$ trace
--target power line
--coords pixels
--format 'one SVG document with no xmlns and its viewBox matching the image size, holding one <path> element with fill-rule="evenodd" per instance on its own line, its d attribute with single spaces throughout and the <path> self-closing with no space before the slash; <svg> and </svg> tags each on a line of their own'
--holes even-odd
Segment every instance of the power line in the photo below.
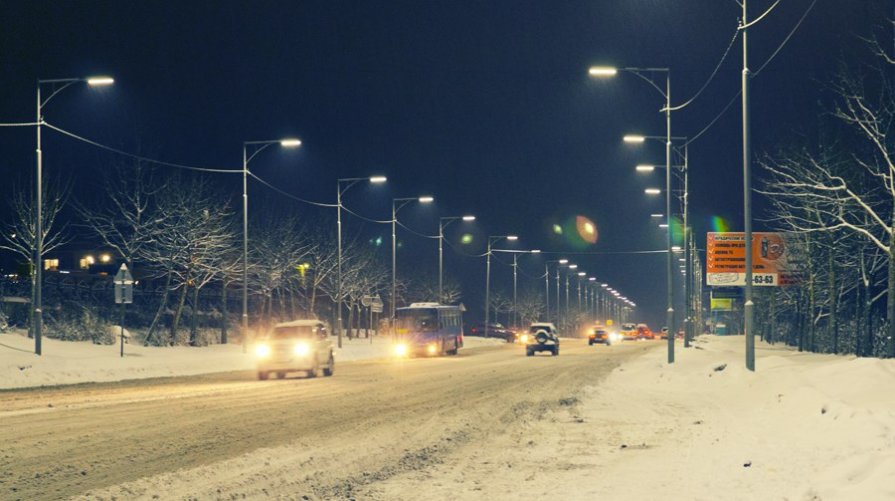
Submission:
<svg viewBox="0 0 895 501">
<path fill-rule="evenodd" d="M 46 122 L 41 123 L 51 129 L 64 135 L 102 149 L 121 155 L 138 160 L 150 163 L 186 170 L 216 173 L 242 173 L 242 169 L 221 169 L 197 167 L 156 160 L 131 153 L 99 143 L 55 126 Z"/>
<path fill-rule="evenodd" d="M 721 58 L 712 72 L 706 81 L 698 91 L 687 101 L 680 105 L 669 108 L 672 111 L 676 111 L 684 108 L 696 100 L 712 81 L 717 74 L 728 55 L 732 46 L 738 37 L 740 32 L 739 29 L 735 29 L 733 36 L 730 41 Z M 664 109 L 659 111 L 665 111 Z"/>
<path fill-rule="evenodd" d="M 794 27 L 777 48 L 765 62 L 752 76 L 755 77 L 771 62 L 787 43 L 794 34 L 811 11 L 817 2 L 817 0 L 814 0 L 809 6 Z"/>
<path fill-rule="evenodd" d="M 332 204 L 317 202 L 305 199 L 291 194 L 272 185 L 255 174 L 249 171 L 248 175 L 261 183 L 265 186 L 291 199 L 304 203 L 320 207 L 324 207 L 333 208 L 337 207 L 337 204 Z"/>
<path fill-rule="evenodd" d="M 31 126 L 35 126 L 41 124 L 38 122 L 23 122 L 19 123 L 0 123 L 0 127 L 16 127 Z"/>
</svg>

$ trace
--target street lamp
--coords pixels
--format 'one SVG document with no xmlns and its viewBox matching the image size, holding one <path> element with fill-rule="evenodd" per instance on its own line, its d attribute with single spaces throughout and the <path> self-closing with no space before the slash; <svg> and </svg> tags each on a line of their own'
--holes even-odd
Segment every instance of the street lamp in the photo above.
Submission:
<svg viewBox="0 0 895 501">
<path fill-rule="evenodd" d="M 33 267 L 34 271 L 32 293 L 33 331 L 36 355 L 42 355 L 42 306 L 43 236 L 42 191 L 42 155 L 41 136 L 43 120 L 42 108 L 54 97 L 64 89 L 78 82 L 85 82 L 92 87 L 109 85 L 115 82 L 111 77 L 87 77 L 89 78 L 37 79 L 36 92 L 36 185 L 34 231 L 34 258 Z M 41 96 L 41 85 L 50 85 L 51 89 L 50 95 L 44 100 Z"/>
<path fill-rule="evenodd" d="M 249 333 L 248 328 L 248 247 L 248 206 L 247 179 L 250 171 L 248 169 L 249 162 L 259 153 L 272 145 L 277 144 L 284 148 L 293 148 L 301 145 L 301 140 L 293 138 L 285 138 L 278 140 L 250 141 L 243 141 L 243 267 L 242 322 L 242 340 L 244 352 L 247 348 L 247 345 Z M 250 147 L 253 151 L 249 154 Z"/>
<path fill-rule="evenodd" d="M 475 216 L 471 215 L 467 215 L 463 216 L 441 217 L 439 219 L 439 229 L 438 238 L 439 242 L 438 253 L 438 268 L 439 272 L 438 281 L 438 298 L 439 302 L 443 302 L 443 252 L 444 230 L 448 225 L 455 221 L 460 220 L 467 222 L 475 221 Z"/>
<path fill-rule="evenodd" d="M 647 188 L 643 191 L 648 195 L 657 195 L 661 194 L 661 190 L 657 188 Z"/>
<path fill-rule="evenodd" d="M 536 249 L 526 251 L 519 251 L 513 252 L 513 325 L 514 327 L 518 326 L 517 315 L 517 279 L 518 259 L 518 255 L 522 253 L 535 254 L 539 254 L 542 250 Z"/>
<path fill-rule="evenodd" d="M 396 332 L 394 329 L 394 324 L 396 316 L 396 298 L 397 294 L 396 287 L 396 245 L 397 247 L 396 236 L 397 212 L 406 205 L 415 201 L 421 203 L 430 203 L 434 201 L 433 196 L 422 196 L 414 198 L 394 198 L 392 201 L 392 216 L 391 220 L 392 232 L 392 272 L 391 309 L 390 324 L 392 329 L 393 337 Z"/>
<path fill-rule="evenodd" d="M 518 240 L 518 236 L 514 235 L 502 235 L 500 236 L 489 236 L 487 241 L 486 262 L 486 286 L 485 309 L 485 323 L 484 327 L 485 333 L 485 337 L 488 337 L 489 333 L 490 297 L 490 266 L 492 250 L 492 245 L 500 240 L 505 239 L 508 241 L 514 241 Z"/>
<path fill-rule="evenodd" d="M 386 176 L 378 176 L 346 178 L 337 179 L 337 295 L 336 299 L 337 311 L 338 348 L 342 347 L 342 330 L 343 325 L 342 316 L 343 303 L 342 286 L 342 232 L 341 211 L 342 207 L 341 200 L 343 194 L 348 191 L 351 187 L 359 182 L 366 180 L 374 184 L 379 184 L 387 181 Z M 347 185 L 343 188 L 343 183 Z"/>
<path fill-rule="evenodd" d="M 663 96 L 665 100 L 664 112 L 666 121 L 665 150 L 666 158 L 666 212 L 667 224 L 671 225 L 671 144 L 672 140 L 671 123 L 671 115 L 670 68 L 623 68 L 624 71 L 629 72 L 640 78 L 649 84 Z M 667 246 L 669 250 L 667 258 L 666 276 L 667 282 L 667 322 L 670 328 L 674 327 L 673 277 L 672 260 L 670 249 L 672 242 L 672 234 L 670 230 L 667 234 Z M 590 69 L 596 71 L 590 74 L 595 77 L 607 77 L 614 76 L 617 72 L 606 71 L 607 68 L 594 67 Z M 654 74 L 659 73 L 665 75 L 665 86 L 664 90 L 651 78 L 646 77 L 644 73 Z M 669 336 L 667 360 L 669 364 L 674 362 L 674 350 L 673 337 Z M 624 141 L 631 143 L 644 143 L 646 136 L 625 136 Z"/>
<path fill-rule="evenodd" d="M 549 321 L 550 317 L 550 310 L 549 271 L 549 265 L 552 264 L 564 265 L 568 263 L 568 259 L 560 259 L 558 260 L 549 260 L 545 262 L 545 286 L 546 308 L 546 320 Z M 559 314 L 559 266 L 557 266 L 556 286 L 557 288 L 557 311 Z"/>
<path fill-rule="evenodd" d="M 641 165 L 643 164 L 635 166 L 635 170 L 638 172 L 647 173 L 653 172 L 656 168 L 658 166 L 652 165 Z"/>
</svg>

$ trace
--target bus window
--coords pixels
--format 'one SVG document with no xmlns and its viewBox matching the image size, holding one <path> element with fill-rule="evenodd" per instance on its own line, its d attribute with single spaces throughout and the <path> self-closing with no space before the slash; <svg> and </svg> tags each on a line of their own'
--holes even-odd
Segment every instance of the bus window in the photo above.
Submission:
<svg viewBox="0 0 895 501">
<path fill-rule="evenodd" d="M 430 332 L 439 330 L 438 314 L 436 309 L 424 308 L 426 309 L 399 310 L 397 313 L 397 320 L 398 328 L 407 330 L 409 332 Z"/>
</svg>

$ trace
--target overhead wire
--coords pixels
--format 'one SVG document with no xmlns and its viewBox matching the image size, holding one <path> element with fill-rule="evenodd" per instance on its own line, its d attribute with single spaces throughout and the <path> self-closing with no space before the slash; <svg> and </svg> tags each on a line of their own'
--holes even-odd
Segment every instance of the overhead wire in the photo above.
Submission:
<svg viewBox="0 0 895 501">
<path fill-rule="evenodd" d="M 41 124 L 59 133 L 77 140 L 114 153 L 145 162 L 186 170 L 215 173 L 243 173 L 242 169 L 225 169 L 198 167 L 158 160 L 131 153 L 99 143 L 55 126 L 47 122 Z"/>
<path fill-rule="evenodd" d="M 353 211 L 348 208 L 343 204 L 341 208 L 348 213 L 365 221 L 378 224 L 390 224 L 393 222 L 390 220 L 378 220 L 369 218 L 365 216 L 359 214 Z"/>
<path fill-rule="evenodd" d="M 0 127 L 18 127 L 31 126 L 35 126 L 40 124 L 40 122 L 13 122 L 9 123 L 0 123 Z"/>
<path fill-rule="evenodd" d="M 799 20 L 793 28 L 777 48 L 759 69 L 753 73 L 752 78 L 757 77 L 761 72 L 776 56 L 788 42 L 790 39 L 799 28 L 807 16 L 811 11 L 817 2 L 817 0 L 813 0 Z"/>
<path fill-rule="evenodd" d="M 739 28 L 734 30 L 734 34 L 730 41 L 721 58 L 708 78 L 697 92 L 687 101 L 680 105 L 667 108 L 671 111 L 676 111 L 686 107 L 696 100 L 712 81 L 717 74 L 723 64 L 726 60 L 731 48 L 738 37 L 740 33 Z M 664 109 L 660 111 L 665 111 Z"/>
<path fill-rule="evenodd" d="M 411 233 L 416 235 L 422 237 L 430 239 L 437 239 L 441 238 L 437 235 L 427 235 L 416 231 L 407 226 L 400 221 L 396 220 L 396 225 L 400 226 Z"/>
<path fill-rule="evenodd" d="M 765 68 L 779 53 L 792 37 L 802 24 L 817 3 L 817 0 L 813 0 L 806 10 L 788 34 L 764 63 L 756 71 L 752 73 L 751 78 L 757 77 Z M 687 141 L 686 145 L 695 141 L 711 128 L 730 108 L 737 99 L 741 96 L 742 90 L 739 90 L 724 107 L 702 130 Z M 779 4 L 779 0 L 763 14 L 753 21 L 749 23 L 746 27 L 753 25 L 764 17 Z M 741 31 L 744 27 L 740 26 L 737 31 Z"/>
<path fill-rule="evenodd" d="M 264 185 L 265 186 L 291 199 L 304 203 L 320 207 L 334 208 L 338 206 L 337 204 L 324 203 L 308 200 L 291 194 L 274 186 L 250 171 L 249 170 L 248 175 Z"/>
</svg>

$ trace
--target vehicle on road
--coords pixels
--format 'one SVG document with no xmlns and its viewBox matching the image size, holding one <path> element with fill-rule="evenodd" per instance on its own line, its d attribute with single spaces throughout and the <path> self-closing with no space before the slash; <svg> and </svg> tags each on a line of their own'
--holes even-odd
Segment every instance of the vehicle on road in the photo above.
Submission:
<svg viewBox="0 0 895 501">
<path fill-rule="evenodd" d="M 306 372 L 308 377 L 325 376 L 333 376 L 335 365 L 332 346 L 325 323 L 318 320 L 296 320 L 275 325 L 266 335 L 255 344 L 254 350 L 257 361 L 257 376 L 259 380 L 266 380 L 272 372 L 281 380 L 290 372 Z"/>
<path fill-rule="evenodd" d="M 489 323 L 486 331 L 484 324 L 479 324 L 472 326 L 469 330 L 469 335 L 476 336 L 506 339 L 507 342 L 515 342 L 517 338 L 516 332 L 506 327 L 500 323 Z"/>
<path fill-rule="evenodd" d="M 427 356 L 456 355 L 463 345 L 462 314 L 465 309 L 462 305 L 443 305 L 432 302 L 412 303 L 409 307 L 397 308 L 396 313 L 396 328 L 397 342 L 395 346 L 395 356 Z"/>
<path fill-rule="evenodd" d="M 668 338 L 668 328 L 666 327 L 662 327 L 661 332 L 660 339 L 667 340 Z M 683 330 L 679 330 L 676 335 L 676 339 L 683 339 L 684 335 L 684 334 Z"/>
<path fill-rule="evenodd" d="M 613 343 L 621 340 L 620 336 L 615 332 L 605 327 L 598 326 L 591 329 L 588 335 L 588 345 L 603 344 L 608 346 Z"/>
<path fill-rule="evenodd" d="M 656 336 L 646 324 L 637 324 L 637 339 L 646 339 L 651 340 L 656 339 Z"/>
<path fill-rule="evenodd" d="M 553 323 L 532 323 L 527 333 L 520 336 L 520 340 L 526 347 L 526 356 L 533 356 L 536 352 L 549 351 L 554 356 L 558 356 L 560 348 L 560 341 L 557 329 Z"/>
<path fill-rule="evenodd" d="M 638 337 L 637 325 L 633 323 L 623 323 L 620 327 L 620 333 L 619 333 L 624 340 L 636 340 Z"/>
</svg>

